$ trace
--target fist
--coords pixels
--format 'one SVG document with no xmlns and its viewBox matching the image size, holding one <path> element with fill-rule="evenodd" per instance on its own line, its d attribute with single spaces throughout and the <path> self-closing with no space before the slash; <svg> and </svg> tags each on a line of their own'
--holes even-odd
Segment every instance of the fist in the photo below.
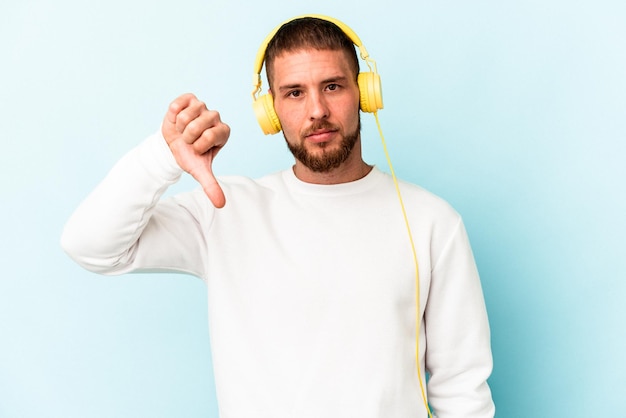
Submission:
<svg viewBox="0 0 626 418">
<path fill-rule="evenodd" d="M 202 186 L 204 191 L 215 207 L 220 208 L 225 205 L 225 196 L 212 171 L 212 162 L 218 152 L 226 143 L 230 134 L 230 127 L 221 121 L 219 113 L 208 109 L 205 103 L 192 94 L 185 94 L 174 100 L 169 107 L 162 124 L 162 133 L 179 166 L 195 178 Z"/>
</svg>

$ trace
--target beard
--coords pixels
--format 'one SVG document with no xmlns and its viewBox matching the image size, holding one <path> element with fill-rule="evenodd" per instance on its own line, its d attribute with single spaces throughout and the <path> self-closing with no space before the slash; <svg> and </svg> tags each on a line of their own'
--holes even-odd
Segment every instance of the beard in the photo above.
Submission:
<svg viewBox="0 0 626 418">
<path fill-rule="evenodd" d="M 316 149 L 321 152 L 314 154 L 307 149 L 303 140 L 293 144 L 287 139 L 283 131 L 288 148 L 296 159 L 313 172 L 322 173 L 326 173 L 337 168 L 348 159 L 359 138 L 361 125 L 359 117 L 358 125 L 354 132 L 344 135 L 338 148 L 334 149 L 328 149 L 330 144 L 326 143 L 315 144 Z M 334 125 L 324 121 L 310 127 L 306 132 L 311 132 L 321 129 L 335 129 Z M 300 136 L 305 137 L 307 133 Z"/>
</svg>

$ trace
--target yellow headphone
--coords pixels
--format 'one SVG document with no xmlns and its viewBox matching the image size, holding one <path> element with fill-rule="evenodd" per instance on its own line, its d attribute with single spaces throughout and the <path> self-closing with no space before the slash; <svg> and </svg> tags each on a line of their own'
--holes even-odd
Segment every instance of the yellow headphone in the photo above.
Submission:
<svg viewBox="0 0 626 418">
<path fill-rule="evenodd" d="M 372 113 L 383 108 L 381 83 L 379 75 L 376 70 L 376 63 L 369 55 L 356 33 L 345 24 L 333 18 L 321 15 L 303 15 L 289 20 L 275 28 L 262 43 L 255 60 L 253 85 L 254 89 L 252 93 L 254 112 L 264 134 L 277 134 L 282 128 L 274 108 L 272 94 L 267 94 L 256 97 L 261 91 L 261 72 L 268 44 L 283 25 L 299 18 L 311 17 L 328 21 L 337 25 L 359 49 L 361 58 L 365 61 L 370 71 L 359 73 L 357 79 L 360 95 L 360 106 L 362 111 Z"/>
</svg>

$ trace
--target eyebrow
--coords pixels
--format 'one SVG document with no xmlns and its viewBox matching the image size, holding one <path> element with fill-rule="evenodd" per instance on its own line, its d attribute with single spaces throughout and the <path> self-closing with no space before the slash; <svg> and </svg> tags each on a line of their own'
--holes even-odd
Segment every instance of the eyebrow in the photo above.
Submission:
<svg viewBox="0 0 626 418">
<path fill-rule="evenodd" d="M 325 84 L 339 82 L 345 82 L 349 79 L 345 76 L 333 76 L 335 77 L 330 77 L 326 79 L 322 80 L 320 84 Z M 281 91 L 301 88 L 303 85 L 300 83 L 295 83 L 293 84 L 288 84 L 280 86 L 279 86 L 278 90 Z"/>
</svg>

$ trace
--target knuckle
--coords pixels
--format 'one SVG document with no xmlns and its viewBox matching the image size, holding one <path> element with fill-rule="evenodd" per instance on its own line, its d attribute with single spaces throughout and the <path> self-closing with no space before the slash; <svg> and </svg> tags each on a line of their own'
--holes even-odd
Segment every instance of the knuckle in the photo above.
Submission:
<svg viewBox="0 0 626 418">
<path fill-rule="evenodd" d="M 202 128 L 196 118 L 187 124 L 186 129 L 188 133 L 192 136 L 197 138 L 197 137 L 201 135 Z"/>
<path fill-rule="evenodd" d="M 230 129 L 229 125 L 225 124 L 222 124 L 222 135 L 220 143 L 220 145 L 224 145 L 226 143 L 230 136 Z"/>
<path fill-rule="evenodd" d="M 188 113 L 184 112 L 182 112 L 178 114 L 177 118 L 177 122 L 183 125 L 183 126 L 187 126 L 192 122 L 191 117 Z"/>
<path fill-rule="evenodd" d="M 190 104 L 190 108 L 191 106 L 193 109 L 202 111 L 202 110 L 207 108 L 205 102 L 201 101 L 195 97 L 191 100 Z"/>
<path fill-rule="evenodd" d="M 221 118 L 219 112 L 216 110 L 208 110 L 208 113 L 209 117 L 217 123 L 221 122 Z"/>
<path fill-rule="evenodd" d="M 198 153 L 203 153 L 209 150 L 212 146 L 212 139 L 210 134 L 208 131 L 204 131 L 200 137 L 193 143 L 193 149 Z"/>
<path fill-rule="evenodd" d="M 212 130 L 208 129 L 201 133 L 200 139 L 208 145 L 213 145 L 214 140 L 215 136 Z"/>
<path fill-rule="evenodd" d="M 192 100 L 196 99 L 196 95 L 190 92 L 189 92 L 181 95 L 180 98 L 183 100 Z"/>
</svg>

